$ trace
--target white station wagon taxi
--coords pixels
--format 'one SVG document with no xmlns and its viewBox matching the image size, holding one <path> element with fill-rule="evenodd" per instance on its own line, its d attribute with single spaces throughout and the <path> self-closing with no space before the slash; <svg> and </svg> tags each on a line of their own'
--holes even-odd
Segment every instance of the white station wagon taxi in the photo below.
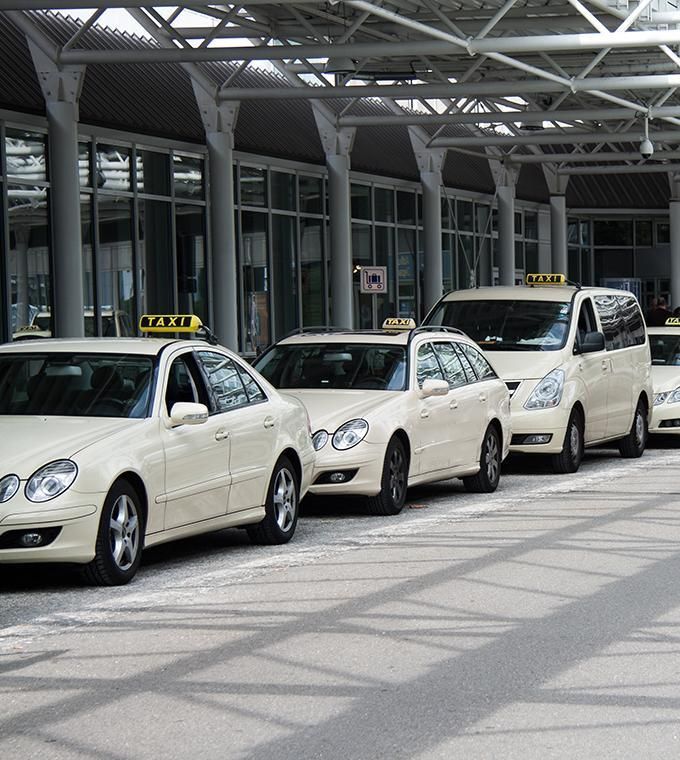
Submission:
<svg viewBox="0 0 680 760">
<path fill-rule="evenodd" d="M 416 329 L 413 320 L 388 319 L 381 331 L 304 332 L 281 340 L 255 361 L 255 367 L 278 389 L 303 401 L 310 415 L 317 455 L 310 493 L 367 496 L 370 511 L 377 515 L 396 514 L 403 508 L 407 486 L 456 477 L 462 478 L 468 491 L 493 492 L 499 483 L 501 462 L 507 454 L 510 437 L 509 392 L 478 348 L 459 331 Z"/>
<path fill-rule="evenodd" d="M 652 359 L 652 380 L 654 392 L 653 413 L 649 433 L 680 433 L 680 317 L 669 317 L 663 327 L 647 327 Z"/>
<path fill-rule="evenodd" d="M 208 341 L 159 338 L 36 339 L 36 342 L 0 345 L 0 563 L 64 562 L 81 564 L 87 581 L 104 586 L 128 583 L 138 570 L 142 548 L 184 536 L 242 525 L 255 543 L 284 543 L 294 535 L 299 501 L 308 488 L 314 456 L 307 413 L 298 401 L 283 397 L 236 355 Z M 201 327 L 196 316 L 143 316 L 142 330 L 173 333 L 195 331 Z"/>
<path fill-rule="evenodd" d="M 623 457 L 639 457 L 645 449 L 652 398 L 650 351 L 642 315 L 636 297 L 626 291 L 592 287 L 567 286 L 563 275 L 555 274 L 527 275 L 527 286 L 493 287 L 456 291 L 445 295 L 426 317 L 425 324 L 454 326 L 463 330 L 487 352 L 511 391 L 512 429 L 511 451 L 551 455 L 553 468 L 558 473 L 576 472 L 581 464 L 584 447 L 616 441 Z"/>
</svg>

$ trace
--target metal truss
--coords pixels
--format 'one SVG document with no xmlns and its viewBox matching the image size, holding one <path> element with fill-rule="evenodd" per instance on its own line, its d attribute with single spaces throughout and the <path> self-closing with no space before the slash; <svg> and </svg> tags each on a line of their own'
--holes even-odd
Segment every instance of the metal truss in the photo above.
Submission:
<svg viewBox="0 0 680 760">
<path fill-rule="evenodd" d="M 415 0 L 251 0 L 241 4 L 196 2 L 180 5 L 164 0 L 150 5 L 142 0 L 0 0 L 0 7 L 58 67 L 108 63 L 180 63 L 215 103 L 259 99 L 307 98 L 334 120 L 337 130 L 387 124 L 417 127 L 420 142 L 431 150 L 491 150 L 499 161 L 546 163 L 552 172 L 576 174 L 591 170 L 601 173 L 676 171 L 680 138 L 680 14 L 670 0 Z M 89 32 L 107 8 L 122 8 L 154 38 L 147 45 L 97 48 Z M 91 10 L 89 18 L 69 40 L 59 39 L 50 27 L 49 16 L 35 11 L 80 7 Z M 269 61 L 280 76 L 280 86 L 254 89 L 242 75 L 255 62 Z M 357 114 L 354 104 L 366 98 L 384 100 L 385 115 Z M 653 159 L 642 162 L 636 149 L 647 134 L 654 145 Z M 228 78 L 219 81 L 217 61 L 236 64 Z"/>
</svg>

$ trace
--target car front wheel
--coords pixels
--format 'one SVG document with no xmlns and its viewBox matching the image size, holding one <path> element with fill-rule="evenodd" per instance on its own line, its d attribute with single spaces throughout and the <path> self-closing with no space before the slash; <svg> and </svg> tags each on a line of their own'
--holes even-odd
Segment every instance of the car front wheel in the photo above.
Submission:
<svg viewBox="0 0 680 760">
<path fill-rule="evenodd" d="M 644 403 L 640 400 L 637 405 L 630 431 L 619 443 L 619 450 L 622 457 L 627 458 L 639 458 L 643 453 L 646 446 L 648 431 L 647 411 Z"/>
<path fill-rule="evenodd" d="M 552 456 L 552 464 L 554 472 L 560 474 L 574 473 L 578 471 L 582 461 L 584 453 L 584 425 L 581 414 L 575 409 L 570 416 L 565 435 L 562 452 Z"/>
<path fill-rule="evenodd" d="M 381 490 L 376 496 L 367 498 L 367 506 L 370 513 L 376 515 L 395 515 L 401 512 L 405 502 L 408 479 L 408 460 L 403 443 L 396 437 L 391 439 L 386 451 L 381 478 Z"/>
<path fill-rule="evenodd" d="M 292 464 L 286 456 L 281 456 L 275 466 L 270 481 L 265 508 L 265 517 L 260 523 L 248 527 L 247 532 L 252 543 L 269 545 L 286 543 L 293 537 L 298 519 L 299 505 L 299 491 L 296 473 Z"/>
<path fill-rule="evenodd" d="M 124 481 L 119 481 L 111 488 L 104 502 L 96 542 L 94 559 L 83 568 L 83 575 L 86 581 L 94 585 L 107 586 L 123 585 L 132 580 L 140 564 L 143 544 L 144 528 L 144 519 L 140 497 L 132 486 Z"/>
</svg>

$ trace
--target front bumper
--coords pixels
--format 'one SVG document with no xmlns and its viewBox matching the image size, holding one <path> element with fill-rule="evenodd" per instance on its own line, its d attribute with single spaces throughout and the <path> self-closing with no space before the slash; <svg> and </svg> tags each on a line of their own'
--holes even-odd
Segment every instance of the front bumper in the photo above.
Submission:
<svg viewBox="0 0 680 760">
<path fill-rule="evenodd" d="M 19 496 L 0 506 L 0 548 L 0 563 L 35 563 L 54 562 L 87 563 L 94 558 L 100 511 L 96 504 L 71 501 L 61 506 L 56 506 L 57 500 L 45 504 L 43 509 Z M 42 532 L 49 538 L 56 532 L 56 537 L 45 545 L 24 548 L 16 546 L 17 540 L 22 533 Z"/>
<path fill-rule="evenodd" d="M 328 443 L 317 453 L 309 492 L 313 494 L 372 496 L 380 492 L 383 466 L 386 448 L 386 444 L 378 444 L 362 441 L 353 448 L 346 451 L 338 451 Z M 329 482 L 333 473 L 345 473 L 352 478 L 342 482 Z"/>
<path fill-rule="evenodd" d="M 510 451 L 516 453 L 541 454 L 559 454 L 563 448 L 565 435 L 569 419 L 570 409 L 565 405 L 561 404 L 557 407 L 550 409 L 527 410 L 512 399 L 511 412 L 512 436 L 511 440 Z M 530 443 L 526 440 L 531 436 L 550 436 L 549 441 L 542 443 Z"/>
<path fill-rule="evenodd" d="M 649 433 L 668 434 L 680 434 L 680 404 L 677 403 L 671 404 L 664 403 L 653 407 L 651 419 L 649 427 Z"/>
</svg>

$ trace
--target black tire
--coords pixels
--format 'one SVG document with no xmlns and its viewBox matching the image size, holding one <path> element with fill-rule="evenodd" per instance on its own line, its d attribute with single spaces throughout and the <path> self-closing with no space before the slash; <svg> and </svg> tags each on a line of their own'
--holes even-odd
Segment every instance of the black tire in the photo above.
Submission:
<svg viewBox="0 0 680 760">
<path fill-rule="evenodd" d="M 287 456 L 281 456 L 274 467 L 270 481 L 265 506 L 265 518 L 259 523 L 246 528 L 248 534 L 251 541 L 256 544 L 267 545 L 282 544 L 287 542 L 294 536 L 299 514 L 299 486 L 296 471 Z"/>
<path fill-rule="evenodd" d="M 395 515 L 401 512 L 405 502 L 408 482 L 408 461 L 403 443 L 396 437 L 389 442 L 385 456 L 381 478 L 381 489 L 378 494 L 367 499 L 367 507 L 369 512 L 374 515 Z"/>
<path fill-rule="evenodd" d="M 558 454 L 552 455 L 552 463 L 553 471 L 558 474 L 576 473 L 580 467 L 584 454 L 584 422 L 582 414 L 574 408 L 571 413 L 565 433 L 562 451 Z"/>
<path fill-rule="evenodd" d="M 480 469 L 475 475 L 462 478 L 466 491 L 474 493 L 490 493 L 496 490 L 500 479 L 501 459 L 501 445 L 499 433 L 494 425 L 489 425 L 486 429 L 482 443 L 480 457 Z"/>
<path fill-rule="evenodd" d="M 648 434 L 648 429 L 647 408 L 643 401 L 639 399 L 635 412 L 631 428 L 627 435 L 619 441 L 619 450 L 622 457 L 627 458 L 639 458 L 643 453 L 646 446 Z"/>
<path fill-rule="evenodd" d="M 83 578 L 92 585 L 113 586 L 127 584 L 135 575 L 140 564 L 143 545 L 145 520 L 141 499 L 135 489 L 126 481 L 119 481 L 113 485 L 106 498 L 102 509 L 96 542 L 94 559 L 82 568 Z"/>
</svg>

